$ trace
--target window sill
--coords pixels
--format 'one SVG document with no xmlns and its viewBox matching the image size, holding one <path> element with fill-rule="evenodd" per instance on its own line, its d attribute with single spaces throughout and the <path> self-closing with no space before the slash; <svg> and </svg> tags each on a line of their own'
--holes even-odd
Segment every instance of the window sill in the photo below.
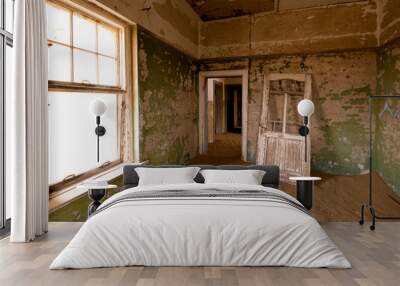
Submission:
<svg viewBox="0 0 400 286">
<path fill-rule="evenodd" d="M 112 168 L 105 171 L 92 176 L 80 182 L 73 185 L 69 186 L 64 189 L 51 193 L 49 199 L 49 212 L 62 207 L 69 203 L 75 199 L 81 196 L 88 191 L 83 188 L 78 188 L 78 186 L 95 179 L 107 180 L 108 181 L 112 180 L 122 175 L 124 166 L 133 164 L 134 165 L 141 165 L 145 162 L 133 163 L 125 163 L 127 162 L 116 165 Z"/>
<path fill-rule="evenodd" d="M 103 165 L 96 168 L 80 174 L 71 176 L 68 180 L 67 178 L 60 182 L 53 184 L 49 186 L 50 197 L 55 196 L 62 193 L 67 189 L 72 186 L 74 186 L 94 177 L 98 175 L 103 174 L 113 169 L 121 164 L 122 162 L 121 160 L 117 160 L 112 162 L 107 162 L 107 164 L 103 164 Z"/>
</svg>

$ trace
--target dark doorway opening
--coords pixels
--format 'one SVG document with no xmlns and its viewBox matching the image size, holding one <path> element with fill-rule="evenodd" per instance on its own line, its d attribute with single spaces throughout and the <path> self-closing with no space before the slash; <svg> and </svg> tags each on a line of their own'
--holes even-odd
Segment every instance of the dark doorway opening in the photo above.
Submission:
<svg viewBox="0 0 400 286">
<path fill-rule="evenodd" d="M 242 131 L 242 87 L 243 86 L 235 84 L 235 85 L 225 85 L 226 90 L 227 102 L 227 131 L 229 132 L 242 134 Z"/>
</svg>

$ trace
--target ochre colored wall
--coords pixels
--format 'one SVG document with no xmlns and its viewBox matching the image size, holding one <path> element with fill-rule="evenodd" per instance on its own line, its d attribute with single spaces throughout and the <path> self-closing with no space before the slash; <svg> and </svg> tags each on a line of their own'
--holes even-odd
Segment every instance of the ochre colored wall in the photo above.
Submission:
<svg viewBox="0 0 400 286">
<path fill-rule="evenodd" d="M 378 55 L 378 95 L 400 95 L 400 36 L 398 39 L 387 45 L 386 45 L 379 50 Z"/>
<path fill-rule="evenodd" d="M 400 6 L 398 0 L 370 0 L 366 2 L 359 2 L 293 10 L 286 10 L 276 13 L 260 13 L 254 15 L 207 22 L 203 22 L 186 1 L 182 0 L 127 1 L 121 0 L 91 0 L 104 8 L 125 18 L 145 28 L 167 43 L 196 58 L 211 58 L 233 56 L 316 52 L 355 48 L 374 47 L 385 44 L 396 38 L 400 35 Z M 150 10 L 143 10 L 145 3 L 150 3 Z"/>
<path fill-rule="evenodd" d="M 380 29 L 380 45 L 384 45 L 395 39 L 400 37 L 400 0 L 379 0 L 379 5 L 380 11 L 379 15 Z"/>
<path fill-rule="evenodd" d="M 108 10 L 118 14 L 150 31 L 160 39 L 193 57 L 198 58 L 198 33 L 199 25 L 201 20 L 186 1 L 178 0 L 151 0 L 153 1 L 141 0 L 132 1 L 126 0 L 94 0 Z M 149 10 L 143 10 L 145 3 L 151 4 Z"/>
<path fill-rule="evenodd" d="M 198 146 L 198 116 L 197 75 L 197 69 L 193 59 L 162 42 L 143 30 L 139 28 L 138 35 L 139 104 L 140 122 L 140 154 L 141 160 L 148 160 L 154 164 L 178 164 L 186 162 L 197 154 Z"/>
<path fill-rule="evenodd" d="M 200 58 L 202 70 L 233 69 L 248 68 L 250 74 L 249 93 L 248 158 L 254 161 L 257 143 L 257 134 L 261 105 L 263 73 L 272 72 L 311 72 L 313 76 L 313 94 L 317 110 L 312 120 L 313 170 L 336 174 L 359 174 L 368 171 L 367 159 L 368 149 L 367 125 L 368 113 L 367 96 L 375 93 L 377 78 L 377 63 L 383 65 L 382 52 L 377 61 L 377 47 L 391 41 L 399 35 L 400 20 L 398 0 L 377 0 L 287 11 L 270 14 L 260 14 L 202 23 L 185 1 L 171 0 L 154 0 L 150 11 L 141 11 L 144 1 L 96 0 L 111 9 L 149 30 L 154 36 L 141 30 L 138 35 L 139 45 L 139 66 L 141 159 L 148 159 L 153 163 L 182 163 L 196 155 L 198 146 L 197 119 L 198 115 L 196 58 Z M 386 66 L 384 76 L 378 76 L 380 82 L 392 80 L 393 74 Z M 383 74 L 383 67 L 378 72 Z"/>
<path fill-rule="evenodd" d="M 379 99 L 374 101 L 374 116 L 375 128 L 373 165 L 375 170 L 379 173 L 384 180 L 389 185 L 400 195 L 400 154 L 399 150 L 400 138 L 400 99 L 390 100 Z M 378 60 L 378 95 L 400 96 L 400 38 L 380 49 Z M 385 103 L 387 103 L 389 108 L 383 113 Z"/>
<path fill-rule="evenodd" d="M 321 171 L 332 174 L 353 175 L 368 172 L 368 96 L 374 94 L 376 87 L 376 53 L 372 50 L 359 51 L 295 55 L 266 56 L 243 60 L 229 61 L 205 61 L 201 66 L 201 70 L 210 70 L 244 68 L 249 68 L 248 144 L 248 159 L 254 161 L 256 157 L 257 140 L 263 88 L 263 75 L 267 73 L 299 73 L 310 72 L 313 76 L 313 100 L 316 106 L 316 111 L 312 118 L 312 167 L 314 171 Z"/>
<path fill-rule="evenodd" d="M 374 47 L 378 46 L 378 8 L 375 0 L 371 0 L 367 2 L 360 2 L 305 9 L 285 11 L 269 14 L 258 14 L 222 20 L 200 23 L 200 59 L 213 58 L 293 53 L 305 53 Z"/>
</svg>

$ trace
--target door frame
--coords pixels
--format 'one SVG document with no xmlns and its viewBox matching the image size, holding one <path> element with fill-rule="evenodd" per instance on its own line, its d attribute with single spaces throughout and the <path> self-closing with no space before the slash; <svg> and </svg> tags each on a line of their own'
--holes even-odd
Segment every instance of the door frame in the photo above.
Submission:
<svg viewBox="0 0 400 286">
<path fill-rule="evenodd" d="M 248 69 L 242 69 L 240 70 L 228 70 L 206 71 L 200 71 L 199 74 L 199 141 L 199 154 L 203 154 L 207 152 L 208 148 L 207 105 L 207 79 L 210 78 L 237 77 L 241 76 L 242 80 L 242 133 L 241 146 L 242 160 L 247 162 L 247 139 L 248 103 Z"/>
</svg>

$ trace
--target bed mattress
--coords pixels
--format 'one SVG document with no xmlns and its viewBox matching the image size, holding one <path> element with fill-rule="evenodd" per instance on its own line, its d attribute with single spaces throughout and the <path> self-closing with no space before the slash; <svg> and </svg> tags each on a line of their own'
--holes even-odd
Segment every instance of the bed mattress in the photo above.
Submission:
<svg viewBox="0 0 400 286">
<path fill-rule="evenodd" d="M 318 223 L 297 200 L 281 191 L 261 186 L 232 184 L 194 184 L 166 185 L 138 187 L 125 190 L 106 200 L 81 228 L 72 240 L 51 264 L 50 269 L 112 267 L 140 265 L 149 266 L 278 266 L 348 268 L 352 266 Z"/>
</svg>

